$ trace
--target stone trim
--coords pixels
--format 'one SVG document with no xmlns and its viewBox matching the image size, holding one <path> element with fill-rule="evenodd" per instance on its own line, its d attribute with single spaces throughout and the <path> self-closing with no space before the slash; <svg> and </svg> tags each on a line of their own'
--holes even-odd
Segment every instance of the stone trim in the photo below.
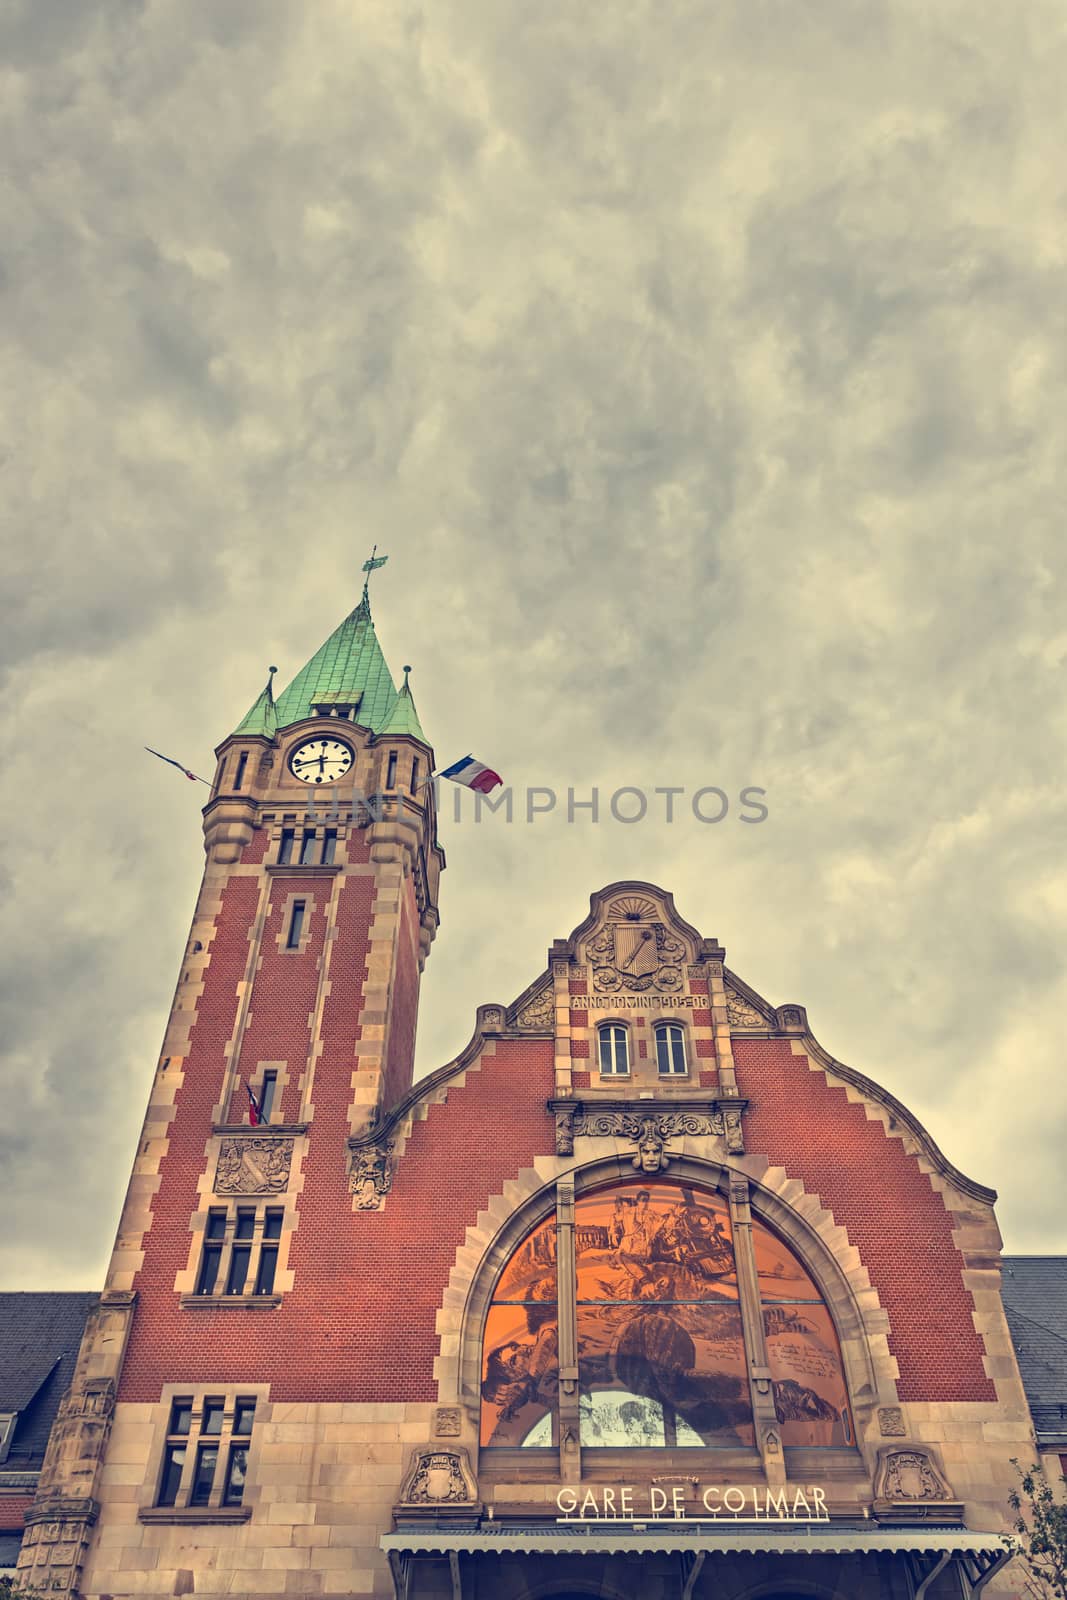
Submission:
<svg viewBox="0 0 1067 1600">
<path fill-rule="evenodd" d="M 212 1508 L 208 1507 L 139 1507 L 137 1514 L 138 1522 L 151 1525 L 166 1524 L 238 1524 L 248 1522 L 253 1514 L 250 1506 L 242 1506 Z"/>
</svg>

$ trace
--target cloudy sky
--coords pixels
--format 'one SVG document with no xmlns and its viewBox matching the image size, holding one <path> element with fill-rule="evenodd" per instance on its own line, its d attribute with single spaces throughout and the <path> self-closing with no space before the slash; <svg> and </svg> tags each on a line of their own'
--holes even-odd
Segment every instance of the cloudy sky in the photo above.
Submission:
<svg viewBox="0 0 1067 1600">
<path fill-rule="evenodd" d="M 198 792 L 141 750 L 150 743 L 202 771 L 276 662 L 285 683 L 358 598 L 361 564 L 375 542 L 391 559 L 374 584 L 375 622 L 394 672 L 407 660 L 423 722 L 443 761 L 473 749 L 520 787 L 765 787 L 770 815 L 762 825 L 650 817 L 640 824 L 445 820 L 442 926 L 425 981 L 418 1070 L 440 1066 L 467 1041 L 476 1002 L 513 999 L 605 882 L 637 876 L 672 888 L 682 914 L 725 943 L 731 966 L 774 1002 L 802 1001 L 824 1046 L 907 1101 L 962 1170 L 997 1187 L 1008 1248 L 1064 1251 L 1065 736 L 1065 16 L 1059 0 L 720 0 L 538 0 L 7 0 L 0 10 L 2 463 L 7 535 L 3 591 L 2 1132 L 2 1287 L 93 1288 L 101 1282 L 202 867 Z"/>
</svg>

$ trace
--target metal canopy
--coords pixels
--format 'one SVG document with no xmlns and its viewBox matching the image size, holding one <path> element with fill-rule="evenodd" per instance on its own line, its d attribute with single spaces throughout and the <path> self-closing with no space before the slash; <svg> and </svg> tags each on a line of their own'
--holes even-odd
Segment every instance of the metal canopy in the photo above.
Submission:
<svg viewBox="0 0 1067 1600">
<path fill-rule="evenodd" d="M 679 1600 L 692 1600 L 696 1584 L 709 1559 L 716 1555 L 839 1556 L 885 1553 L 898 1555 L 908 1570 L 911 1590 L 917 1600 L 924 1600 L 932 1583 L 948 1566 L 956 1568 L 961 1594 L 973 1600 L 1012 1556 L 1000 1535 L 954 1529 L 845 1529 L 832 1531 L 719 1533 L 703 1530 L 604 1531 L 570 1528 L 483 1527 L 478 1530 L 460 1531 L 413 1529 L 382 1536 L 379 1544 L 389 1558 L 398 1600 L 417 1600 L 417 1569 L 426 1558 L 448 1558 L 453 1600 L 465 1600 L 462 1556 L 507 1555 L 640 1555 L 665 1552 L 679 1555 Z"/>
</svg>

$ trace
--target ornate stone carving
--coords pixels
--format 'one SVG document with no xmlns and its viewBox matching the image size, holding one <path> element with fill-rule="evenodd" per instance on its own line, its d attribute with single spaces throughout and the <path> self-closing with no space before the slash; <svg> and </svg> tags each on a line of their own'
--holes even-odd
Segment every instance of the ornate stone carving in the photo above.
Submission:
<svg viewBox="0 0 1067 1600">
<path fill-rule="evenodd" d="M 621 896 L 609 905 L 607 914 L 609 919 L 587 946 L 587 954 L 592 965 L 594 990 L 604 995 L 621 991 L 675 993 L 684 985 L 682 967 L 687 955 L 686 945 L 671 933 L 664 923 L 654 920 L 656 908 L 652 900 L 639 896 Z"/>
<path fill-rule="evenodd" d="M 556 1154 L 560 1156 L 568 1156 L 573 1155 L 574 1145 L 574 1111 L 564 1111 L 555 1113 L 555 1142 Z"/>
<path fill-rule="evenodd" d="M 776 1014 L 779 1026 L 786 1028 L 804 1028 L 806 1024 L 805 1016 L 802 1008 L 795 1006 L 784 1006 L 779 1008 Z"/>
<path fill-rule="evenodd" d="M 925 1449 L 914 1448 L 908 1449 L 892 1448 L 880 1453 L 880 1460 L 875 1482 L 875 1500 L 883 1502 L 951 1500 L 951 1492 L 945 1479 Z"/>
<path fill-rule="evenodd" d="M 275 1194 L 284 1191 L 288 1184 L 294 1145 L 293 1138 L 232 1136 L 221 1139 L 214 1186 L 215 1193 L 240 1195 Z"/>
<path fill-rule="evenodd" d="M 394 1146 L 391 1141 L 359 1146 L 353 1152 L 349 1190 L 355 1197 L 356 1210 L 381 1209 L 392 1182 L 392 1167 L 391 1162 Z"/>
<path fill-rule="evenodd" d="M 744 1142 L 741 1110 L 737 1108 L 727 1108 L 722 1112 L 723 1128 L 727 1150 L 730 1154 L 744 1154 Z"/>
<path fill-rule="evenodd" d="M 462 1415 L 460 1407 L 440 1407 L 435 1411 L 434 1426 L 434 1436 L 439 1437 L 459 1437 L 462 1429 Z"/>
<path fill-rule="evenodd" d="M 885 1437 L 906 1437 L 906 1428 L 902 1408 L 898 1406 L 888 1406 L 879 1408 L 877 1413 L 880 1432 Z"/>
<path fill-rule="evenodd" d="M 573 1117 L 572 1136 L 601 1137 L 626 1137 L 636 1144 L 633 1166 L 647 1174 L 663 1170 L 669 1165 L 670 1157 L 665 1146 L 670 1139 L 686 1135 L 724 1134 L 723 1115 L 717 1112 L 704 1113 L 689 1111 L 650 1113 L 611 1110 L 578 1112 Z"/>
<path fill-rule="evenodd" d="M 473 1506 L 477 1500 L 477 1487 L 466 1450 L 459 1447 L 446 1450 L 415 1451 L 401 1492 L 400 1506 L 435 1507 Z"/>
<path fill-rule="evenodd" d="M 731 1027 L 750 1028 L 763 1027 L 767 1026 L 767 1019 L 749 1002 L 732 989 L 726 989 L 727 1017 Z"/>
<path fill-rule="evenodd" d="M 706 970 L 703 964 L 699 963 L 687 964 L 686 972 L 690 979 L 701 980 L 706 977 Z"/>
<path fill-rule="evenodd" d="M 535 1029 L 553 1029 L 555 1018 L 554 993 L 552 986 L 548 985 L 528 1001 L 519 1012 L 516 1020 L 520 1027 Z"/>
<path fill-rule="evenodd" d="M 481 1008 L 481 1022 L 483 1027 L 487 1029 L 494 1029 L 504 1027 L 504 1013 L 501 1007 L 489 1005 Z"/>
</svg>

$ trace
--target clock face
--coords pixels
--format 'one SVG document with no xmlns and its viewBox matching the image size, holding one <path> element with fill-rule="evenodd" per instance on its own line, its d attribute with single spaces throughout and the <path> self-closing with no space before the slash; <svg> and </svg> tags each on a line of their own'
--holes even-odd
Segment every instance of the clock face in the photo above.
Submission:
<svg viewBox="0 0 1067 1600">
<path fill-rule="evenodd" d="M 342 777 L 352 768 L 353 754 L 349 746 L 337 740 L 328 738 L 316 738 L 297 747 L 290 757 L 289 765 L 293 775 L 305 783 L 314 784 L 330 783 Z"/>
</svg>

